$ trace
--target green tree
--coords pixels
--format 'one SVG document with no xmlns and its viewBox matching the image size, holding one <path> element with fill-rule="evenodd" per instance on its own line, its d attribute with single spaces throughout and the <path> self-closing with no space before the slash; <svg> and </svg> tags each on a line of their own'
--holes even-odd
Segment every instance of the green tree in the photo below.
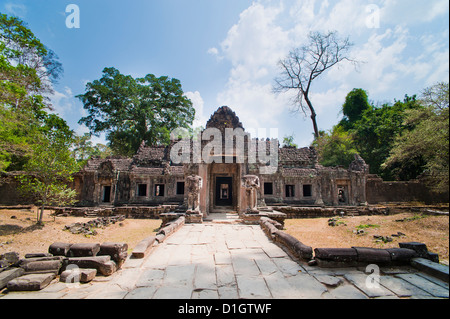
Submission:
<svg viewBox="0 0 450 319">
<path fill-rule="evenodd" d="M 0 67 L 2 67 L 2 86 L 10 87 L 10 92 L 17 92 L 25 89 L 26 93 L 40 94 L 52 92 L 52 84 L 56 82 L 63 72 L 62 64 L 58 61 L 58 57 L 53 51 L 49 49 L 39 40 L 22 20 L 16 17 L 9 17 L 4 14 L 0 14 L 0 48 L 1 58 Z M 23 90 L 19 96 L 24 96 Z M 21 101 L 16 99 L 16 105 Z"/>
<path fill-rule="evenodd" d="M 347 96 L 342 110 L 344 117 L 339 124 L 345 129 L 347 130 L 351 129 L 356 121 L 360 120 L 363 114 L 367 110 L 372 110 L 373 108 L 370 104 L 368 99 L 368 95 L 366 91 L 362 89 L 358 89 L 354 88 Z"/>
<path fill-rule="evenodd" d="M 422 108 L 421 103 L 417 101 L 416 96 L 410 97 L 406 95 L 404 101 L 397 101 L 392 105 L 386 104 L 381 107 L 377 107 L 364 111 L 361 118 L 353 124 L 353 128 L 349 131 L 352 135 L 355 147 L 360 154 L 370 166 L 370 173 L 377 174 L 384 178 L 390 180 L 395 179 L 395 175 L 392 171 L 384 169 L 381 165 L 386 161 L 394 144 L 396 137 L 403 133 L 407 129 L 411 127 L 404 122 L 406 115 L 405 111 Z M 415 171 L 420 170 L 420 164 L 416 158 L 410 162 L 410 170 Z"/>
<path fill-rule="evenodd" d="M 355 147 L 354 142 L 350 133 L 344 130 L 342 126 L 337 125 L 328 133 L 321 131 L 320 133 L 320 137 L 313 142 L 313 146 L 315 147 L 318 154 L 318 159 L 320 164 L 327 167 L 336 166 L 341 166 L 348 167 L 354 159 L 354 155 L 358 153 Z"/>
<path fill-rule="evenodd" d="M 90 159 L 94 157 L 106 158 L 108 156 L 112 155 L 112 151 L 105 145 L 99 143 L 94 146 L 91 140 L 91 136 L 88 132 L 81 136 L 75 136 L 75 139 L 73 149 L 73 155 L 77 162 L 82 166 Z"/>
<path fill-rule="evenodd" d="M 96 135 L 105 132 L 110 147 L 117 155 L 133 156 L 143 141 L 150 145 L 154 145 L 159 141 L 167 144 L 170 139 L 170 131 L 180 127 L 190 127 L 195 117 L 195 110 L 190 100 L 184 96 L 180 81 L 164 76 L 158 78 L 151 74 L 144 77 L 135 79 L 130 76 L 123 75 L 116 68 L 105 68 L 101 79 L 87 84 L 85 94 L 77 96 L 83 103 L 89 115 L 80 119 L 79 124 L 85 124 L 90 130 L 91 134 Z"/>
<path fill-rule="evenodd" d="M 75 202 L 76 192 L 67 186 L 73 179 L 72 175 L 79 170 L 79 165 L 73 157 L 70 148 L 73 141 L 73 132 L 69 130 L 65 121 L 57 117 L 50 115 L 47 120 L 47 125 L 43 131 L 43 138 L 32 146 L 32 155 L 23 168 L 24 173 L 18 179 L 21 185 L 20 188 L 24 194 L 34 199 L 35 203 L 40 206 L 40 213 L 38 217 L 37 223 L 42 224 L 45 207 L 49 205 L 71 205 Z"/>
<path fill-rule="evenodd" d="M 449 180 L 449 83 L 439 83 L 429 88 L 425 89 L 422 95 L 422 103 L 426 106 L 423 108 L 406 110 L 403 124 L 411 128 L 402 134 L 397 136 L 395 140 L 389 157 L 383 165 L 384 168 L 393 171 L 397 178 L 415 178 L 420 174 L 424 173 L 432 187 L 439 191 L 443 191 L 448 190 Z M 420 160 L 420 165 L 418 170 L 411 170 L 410 164 L 413 159 Z"/>
<path fill-rule="evenodd" d="M 291 136 L 285 136 L 283 140 L 283 147 L 287 147 L 296 148 L 299 146 L 293 142 L 295 137 L 294 135 L 289 135 Z"/>
<path fill-rule="evenodd" d="M 52 85 L 62 73 L 62 67 L 53 51 L 46 48 L 27 26 L 25 22 L 16 17 L 9 17 L 4 14 L 0 14 L 0 171 L 13 170 L 20 170 L 32 153 L 31 145 L 41 138 L 42 130 L 50 119 L 44 110 L 50 107 L 47 99 L 42 95 L 52 92 Z"/>
</svg>

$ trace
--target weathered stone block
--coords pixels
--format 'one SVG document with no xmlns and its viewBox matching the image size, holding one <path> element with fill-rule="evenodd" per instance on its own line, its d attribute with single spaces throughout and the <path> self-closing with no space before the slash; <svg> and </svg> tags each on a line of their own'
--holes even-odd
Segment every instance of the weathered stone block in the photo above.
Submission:
<svg viewBox="0 0 450 319">
<path fill-rule="evenodd" d="M 111 256 L 97 256 L 93 257 L 83 257 L 67 258 L 64 263 L 64 269 L 69 265 L 76 265 L 80 268 L 93 268 L 97 270 L 101 275 L 108 276 L 112 274 L 117 270 L 117 266 L 114 261 L 111 261 Z"/>
<path fill-rule="evenodd" d="M 99 256 L 108 255 L 109 255 L 114 262 L 116 262 L 117 266 L 117 267 L 121 267 L 125 261 L 128 255 L 128 244 L 126 243 L 121 243 L 107 242 L 100 245 L 100 250 L 97 255 Z"/>
<path fill-rule="evenodd" d="M 47 287 L 56 276 L 55 274 L 51 273 L 44 274 L 30 274 L 18 277 L 8 282 L 7 286 L 8 290 L 13 291 L 37 291 Z"/>
<path fill-rule="evenodd" d="M 53 243 L 53 244 L 49 246 L 49 253 L 55 256 L 66 256 L 72 244 L 68 243 L 64 243 L 58 242 L 57 243 Z"/>
<path fill-rule="evenodd" d="M 5 267 L 3 268 L 13 265 L 19 261 L 19 253 L 15 252 L 8 252 L 0 256 L 0 260 L 2 260 Z"/>
<path fill-rule="evenodd" d="M 60 281 L 62 282 L 69 283 L 76 283 L 78 282 L 83 283 L 87 283 L 93 280 L 97 274 L 97 270 L 95 269 L 86 269 L 76 268 L 78 269 L 73 269 L 67 270 L 61 273 L 60 277 Z"/>
<path fill-rule="evenodd" d="M 412 258 L 416 258 L 418 256 L 416 252 L 414 250 L 405 248 L 388 248 L 390 249 L 386 249 L 389 253 L 391 255 L 391 259 L 393 263 L 409 263 Z"/>
<path fill-rule="evenodd" d="M 409 242 L 405 243 L 399 243 L 399 247 L 401 248 L 405 248 L 414 250 L 418 255 L 419 257 L 424 258 L 428 258 L 428 249 L 426 245 L 427 244 L 416 242 Z"/>
<path fill-rule="evenodd" d="M 23 263 L 19 267 L 23 268 L 26 274 L 52 273 L 57 274 L 58 274 L 62 264 L 61 260 L 43 260 L 39 261 L 34 261 Z"/>
<path fill-rule="evenodd" d="M 50 257 L 54 256 L 53 255 L 49 253 L 29 253 L 25 255 L 25 257 L 26 259 L 31 258 L 49 257 Z"/>
<path fill-rule="evenodd" d="M 21 268 L 11 268 L 0 272 L 0 290 L 6 287 L 7 283 L 12 280 L 24 274 L 24 270 Z"/>
<path fill-rule="evenodd" d="M 155 242 L 156 238 L 157 237 L 152 236 L 146 238 L 140 242 L 138 244 L 134 249 L 132 253 L 132 256 L 139 259 L 144 258 L 147 253 Z"/>
<path fill-rule="evenodd" d="M 358 255 L 355 249 L 351 248 L 316 248 L 315 250 L 314 248 L 315 257 L 323 260 L 327 260 L 341 262 L 357 262 Z"/>
<path fill-rule="evenodd" d="M 416 268 L 430 275 L 440 279 L 444 281 L 449 282 L 449 266 L 442 265 L 438 263 L 433 262 L 433 261 L 422 258 L 415 258 L 411 260 L 411 265 Z"/>
<path fill-rule="evenodd" d="M 309 260 L 312 259 L 313 254 L 312 249 L 311 247 L 305 245 L 299 241 L 294 237 L 288 234 L 278 230 L 275 233 L 276 240 L 284 245 L 293 253 L 298 257 Z"/>
<path fill-rule="evenodd" d="M 370 248 L 358 247 L 351 247 L 356 250 L 358 255 L 357 259 L 359 262 L 371 264 L 383 265 L 390 264 L 391 262 L 391 256 L 389 252 L 387 250 L 383 249 Z"/>
<path fill-rule="evenodd" d="M 67 254 L 68 257 L 93 257 L 97 255 L 100 250 L 100 244 L 96 243 L 80 243 L 76 244 L 73 244 L 70 248 Z"/>
<path fill-rule="evenodd" d="M 158 233 L 155 237 L 158 242 L 158 243 L 162 243 L 166 238 L 166 235 L 162 233 Z"/>
<path fill-rule="evenodd" d="M 306 245 L 300 242 L 298 242 L 294 245 L 293 249 L 297 256 L 298 256 L 305 260 L 311 260 L 313 257 L 313 251 L 312 247 Z"/>
</svg>

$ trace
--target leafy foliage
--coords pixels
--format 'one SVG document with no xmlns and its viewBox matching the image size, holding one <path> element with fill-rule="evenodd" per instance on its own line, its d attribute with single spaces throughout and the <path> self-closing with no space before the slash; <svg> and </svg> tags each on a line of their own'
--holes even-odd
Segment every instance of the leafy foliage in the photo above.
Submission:
<svg viewBox="0 0 450 319">
<path fill-rule="evenodd" d="M 314 141 L 313 146 L 317 149 L 319 163 L 326 167 L 335 166 L 343 166 L 348 167 L 354 159 L 354 155 L 358 153 L 356 149 L 351 135 L 340 126 L 335 126 L 329 133 L 321 132 L 320 137 Z"/>
<path fill-rule="evenodd" d="M 357 121 L 361 119 L 363 113 L 368 110 L 372 110 L 374 108 L 370 104 L 368 100 L 368 95 L 366 91 L 362 89 L 353 89 L 347 96 L 344 104 L 343 105 L 342 110 L 344 117 L 340 123 L 340 125 L 347 130 L 351 129 L 353 124 Z"/>
<path fill-rule="evenodd" d="M 407 110 L 404 125 L 410 127 L 411 129 L 396 137 L 389 157 L 383 165 L 384 168 L 392 170 L 400 179 L 405 172 L 409 172 L 409 163 L 414 159 L 420 158 L 422 161 L 421 169 L 418 173 L 424 173 L 427 177 L 431 185 L 437 190 L 448 190 L 449 178 L 449 83 L 439 83 L 430 88 L 428 88 L 424 91 L 422 101 L 425 106 L 424 108 Z"/>
<path fill-rule="evenodd" d="M 192 124 L 195 116 L 195 111 L 190 100 L 184 96 L 180 82 L 176 79 L 171 79 L 166 76 L 158 78 L 151 74 L 137 79 L 121 74 L 116 68 L 105 68 L 101 79 L 87 84 L 85 94 L 77 96 L 83 103 L 89 114 L 78 122 L 87 126 L 95 136 L 105 131 L 111 148 L 116 154 L 130 156 L 136 152 L 143 140 L 149 145 L 153 145 L 160 141 L 167 144 L 170 139 L 170 131 L 180 127 L 187 127 Z"/>
<path fill-rule="evenodd" d="M 415 97 L 405 96 L 404 102 L 396 101 L 393 105 L 385 104 L 381 107 L 375 107 L 372 109 L 368 109 L 362 113 L 361 119 L 352 124 L 353 128 L 349 132 L 351 133 L 357 150 L 370 166 L 370 172 L 379 175 L 385 179 L 390 180 L 394 179 L 395 175 L 390 170 L 383 170 L 382 165 L 389 156 L 390 151 L 394 144 L 395 138 L 409 128 L 404 121 L 406 115 L 405 110 L 419 109 L 422 107 Z M 422 164 L 421 159 L 416 157 L 408 164 L 410 167 L 410 175 L 404 178 L 409 178 L 414 175 L 417 176 Z"/>
</svg>

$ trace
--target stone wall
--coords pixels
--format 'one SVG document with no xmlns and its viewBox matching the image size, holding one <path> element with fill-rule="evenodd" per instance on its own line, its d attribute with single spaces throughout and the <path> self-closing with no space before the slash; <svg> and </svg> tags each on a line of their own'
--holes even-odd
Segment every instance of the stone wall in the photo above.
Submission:
<svg viewBox="0 0 450 319">
<path fill-rule="evenodd" d="M 179 205 L 160 205 L 152 207 L 146 206 L 135 206 L 113 207 L 105 207 L 87 208 L 85 207 L 81 208 L 73 207 L 57 208 L 55 207 L 49 208 L 54 210 L 56 215 L 67 214 L 67 215 L 85 217 L 108 217 L 118 215 L 124 216 L 125 218 L 132 219 L 159 219 L 161 214 L 170 212 L 175 210 Z"/>
<path fill-rule="evenodd" d="M 375 175 L 369 175 L 366 185 L 366 196 L 368 204 L 374 204 L 392 202 L 409 202 L 413 201 L 422 202 L 426 204 L 441 203 L 449 203 L 449 192 L 443 193 L 436 193 L 430 190 L 430 188 L 421 180 L 417 180 L 405 182 L 388 182 L 384 181 L 379 177 Z"/>
</svg>

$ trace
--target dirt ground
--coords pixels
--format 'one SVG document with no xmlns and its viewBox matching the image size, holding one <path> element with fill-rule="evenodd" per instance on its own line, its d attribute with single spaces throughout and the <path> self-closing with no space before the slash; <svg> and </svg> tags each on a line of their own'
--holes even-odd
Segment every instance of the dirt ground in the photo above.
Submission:
<svg viewBox="0 0 450 319">
<path fill-rule="evenodd" d="M 51 216 L 49 211 L 45 211 L 44 218 L 44 227 L 40 227 L 36 225 L 36 211 L 24 210 L 0 210 L 0 254 L 15 251 L 19 253 L 21 258 L 27 253 L 35 253 L 48 252 L 48 247 L 55 242 L 80 243 L 127 242 L 130 253 L 137 243 L 143 239 L 154 234 L 161 224 L 161 220 L 141 220 L 127 219 L 122 222 L 111 225 L 102 229 L 96 228 L 98 234 L 89 238 L 81 234 L 73 234 L 68 231 L 64 231 L 64 226 L 77 222 L 86 222 L 94 218 L 64 217 L 55 217 Z"/>
<path fill-rule="evenodd" d="M 383 248 L 398 247 L 399 242 L 416 241 L 426 243 L 429 250 L 439 254 L 441 262 L 448 264 L 449 256 L 449 216 L 431 216 L 405 213 L 388 216 L 369 216 L 345 217 L 337 221 L 337 226 L 333 227 L 328 225 L 328 218 L 286 220 L 286 232 L 297 238 L 305 244 L 317 248 L 325 247 L 346 248 L 353 246 Z M 139 220 L 127 219 L 103 229 L 96 229 L 98 234 L 89 238 L 81 234 L 73 234 L 67 231 L 63 231 L 64 226 L 76 222 L 86 222 L 93 218 L 61 217 L 53 218 L 47 210 L 44 216 L 44 227 L 36 227 L 36 211 L 24 210 L 0 210 L 0 255 L 6 252 L 17 251 L 22 257 L 27 253 L 47 252 L 48 246 L 55 242 L 84 243 L 101 243 L 109 241 L 124 242 L 128 243 L 130 253 L 139 241 L 155 233 L 161 224 L 161 220 Z M 393 241 L 389 243 L 378 242 L 372 237 L 375 235 L 392 237 Z M 353 233 L 359 228 L 365 231 L 360 235 Z M 390 236 L 399 232 L 407 235 L 400 237 Z"/>
<path fill-rule="evenodd" d="M 399 247 L 398 242 L 411 242 L 413 241 L 425 243 L 430 251 L 439 254 L 441 263 L 448 264 L 449 260 L 449 216 L 432 216 L 410 213 L 405 213 L 386 216 L 365 216 L 345 217 L 337 220 L 337 226 L 332 227 L 328 225 L 329 218 L 285 220 L 286 232 L 297 238 L 301 242 L 314 248 L 348 248 L 353 246 L 379 248 L 386 248 Z M 377 242 L 373 235 L 386 236 L 392 237 L 393 241 L 386 243 L 382 241 Z M 391 236 L 399 232 L 407 236 L 396 237 Z M 364 233 L 359 235 L 355 233 L 357 229 L 363 229 Z"/>
</svg>

